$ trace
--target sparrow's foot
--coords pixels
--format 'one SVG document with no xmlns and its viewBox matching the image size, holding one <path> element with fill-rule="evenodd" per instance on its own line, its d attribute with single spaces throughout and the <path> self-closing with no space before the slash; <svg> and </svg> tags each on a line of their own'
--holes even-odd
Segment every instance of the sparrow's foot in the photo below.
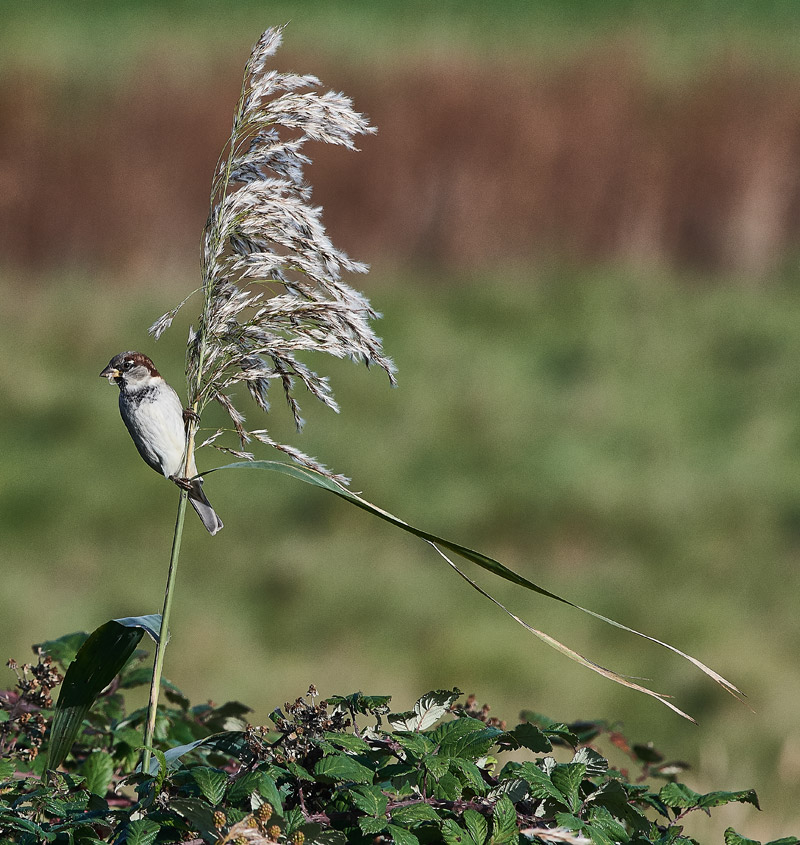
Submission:
<svg viewBox="0 0 800 845">
<path fill-rule="evenodd" d="M 183 414 L 184 424 L 187 425 L 191 422 L 198 423 L 200 419 L 200 417 L 195 411 L 190 408 L 183 409 Z"/>
<path fill-rule="evenodd" d="M 171 480 L 173 480 L 176 485 L 183 489 L 187 490 L 187 491 L 192 489 L 192 482 L 189 478 L 177 477 L 173 476 Z"/>
</svg>

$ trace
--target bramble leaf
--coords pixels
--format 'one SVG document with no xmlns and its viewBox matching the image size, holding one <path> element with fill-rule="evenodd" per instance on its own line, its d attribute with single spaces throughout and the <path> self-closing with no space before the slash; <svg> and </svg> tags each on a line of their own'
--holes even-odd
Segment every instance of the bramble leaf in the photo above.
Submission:
<svg viewBox="0 0 800 845">
<path fill-rule="evenodd" d="M 221 802 L 226 790 L 228 779 L 227 775 L 219 770 L 208 767 L 195 767 L 190 770 L 192 777 L 200 789 L 202 793 L 211 804 L 216 806 Z"/>
<path fill-rule="evenodd" d="M 559 790 L 566 800 L 568 807 L 575 813 L 580 805 L 579 789 L 586 773 L 586 766 L 581 763 L 556 764 L 551 776 L 551 780 L 554 786 Z"/>
<path fill-rule="evenodd" d="M 488 832 L 488 824 L 486 818 L 480 813 L 471 809 L 464 810 L 462 817 L 466 827 L 470 834 L 474 845 L 484 845 Z"/>
<path fill-rule="evenodd" d="M 492 845 L 503 845 L 503 843 L 516 843 L 519 836 L 516 811 L 509 797 L 505 794 L 495 805 L 492 817 Z"/>
<path fill-rule="evenodd" d="M 379 818 L 367 816 L 362 816 L 358 818 L 358 825 L 363 833 L 369 835 L 375 835 L 380 833 L 386 828 L 388 823 L 386 818 Z"/>
<path fill-rule="evenodd" d="M 396 714 L 391 714 L 388 718 L 391 725 L 397 730 L 416 732 L 423 731 L 437 723 L 448 711 L 461 694 L 461 690 L 455 689 L 453 690 L 439 690 L 433 691 L 422 697 L 417 701 L 412 711 Z"/>
<path fill-rule="evenodd" d="M 81 768 L 80 772 L 86 780 L 86 788 L 91 792 L 102 797 L 106 795 L 113 776 L 114 764 L 112 758 L 106 751 L 96 750 L 88 755 Z"/>
<path fill-rule="evenodd" d="M 435 810 L 429 804 L 422 802 L 418 802 L 400 807 L 392 811 L 391 816 L 394 823 L 400 825 L 417 826 L 426 822 L 437 822 L 441 820 Z"/>
<path fill-rule="evenodd" d="M 756 840 L 748 839 L 738 834 L 733 828 L 729 827 L 724 831 L 724 839 L 725 845 L 761 845 L 761 842 Z"/>
<path fill-rule="evenodd" d="M 367 784 L 372 782 L 374 775 L 372 770 L 353 759 L 343 754 L 336 754 L 321 758 L 314 767 L 314 772 L 318 777 L 335 781 L 352 781 L 356 783 Z"/>
<path fill-rule="evenodd" d="M 387 809 L 388 799 L 377 786 L 363 786 L 350 791 L 351 799 L 355 805 L 365 813 L 372 816 L 383 816 Z"/>
<path fill-rule="evenodd" d="M 127 824 L 125 839 L 126 845 L 152 845 L 161 829 L 159 824 L 149 819 L 138 819 Z"/>
<path fill-rule="evenodd" d="M 520 724 L 511 731 L 506 731 L 498 740 L 498 744 L 501 748 L 516 749 L 523 747 L 536 752 L 547 752 L 552 750 L 552 744 L 545 734 L 535 725 L 528 722 Z"/>
<path fill-rule="evenodd" d="M 4 759 L 0 759 L 0 782 L 5 780 L 11 778 L 16 770 L 16 766 L 12 760 L 6 758 Z"/>
<path fill-rule="evenodd" d="M 551 799 L 566 807 L 567 805 L 564 794 L 554 784 L 549 775 L 533 763 L 527 761 L 519 767 L 517 774 L 526 780 L 530 786 L 531 797 L 542 799 Z"/>
<path fill-rule="evenodd" d="M 585 775 L 588 777 L 594 777 L 604 775 L 608 770 L 609 766 L 608 762 L 603 756 L 593 749 L 583 745 L 573 756 L 572 763 L 581 763 L 585 765 Z"/>
<path fill-rule="evenodd" d="M 415 835 L 406 829 L 390 823 L 387 828 L 395 845 L 420 845 L 419 840 Z"/>
<path fill-rule="evenodd" d="M 704 794 L 697 793 L 683 784 L 677 783 L 668 783 L 663 786 L 658 794 L 659 799 L 671 808 L 689 809 L 693 808 L 708 809 L 733 802 L 748 803 L 760 809 L 757 795 L 755 790 L 727 791 L 717 791 Z"/>
</svg>

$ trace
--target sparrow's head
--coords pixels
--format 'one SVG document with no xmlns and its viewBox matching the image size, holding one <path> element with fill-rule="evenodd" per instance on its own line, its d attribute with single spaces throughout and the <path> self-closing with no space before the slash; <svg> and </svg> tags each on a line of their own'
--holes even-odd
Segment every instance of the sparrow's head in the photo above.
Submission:
<svg viewBox="0 0 800 845">
<path fill-rule="evenodd" d="M 153 378 L 160 378 L 160 375 L 150 358 L 140 352 L 129 351 L 117 354 L 100 374 L 101 377 L 105 377 L 111 382 L 115 382 L 121 389 L 126 388 L 135 390 L 146 385 Z"/>
</svg>

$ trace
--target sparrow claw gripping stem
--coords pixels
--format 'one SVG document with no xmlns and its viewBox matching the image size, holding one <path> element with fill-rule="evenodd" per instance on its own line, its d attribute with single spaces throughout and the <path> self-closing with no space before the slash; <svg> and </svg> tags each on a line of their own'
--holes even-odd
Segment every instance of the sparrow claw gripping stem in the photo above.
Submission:
<svg viewBox="0 0 800 845">
<path fill-rule="evenodd" d="M 188 426 L 189 422 L 199 423 L 200 417 L 193 409 L 189 408 L 183 408 L 183 417 L 185 426 Z"/>
</svg>

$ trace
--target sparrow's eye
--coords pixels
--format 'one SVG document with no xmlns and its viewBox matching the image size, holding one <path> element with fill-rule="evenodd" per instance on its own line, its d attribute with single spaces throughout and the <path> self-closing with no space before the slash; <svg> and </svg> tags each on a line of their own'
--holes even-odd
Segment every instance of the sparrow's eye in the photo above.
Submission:
<svg viewBox="0 0 800 845">
<path fill-rule="evenodd" d="M 129 359 L 124 361 L 122 368 L 124 371 L 128 371 L 132 368 L 133 364 L 132 360 Z"/>
</svg>

